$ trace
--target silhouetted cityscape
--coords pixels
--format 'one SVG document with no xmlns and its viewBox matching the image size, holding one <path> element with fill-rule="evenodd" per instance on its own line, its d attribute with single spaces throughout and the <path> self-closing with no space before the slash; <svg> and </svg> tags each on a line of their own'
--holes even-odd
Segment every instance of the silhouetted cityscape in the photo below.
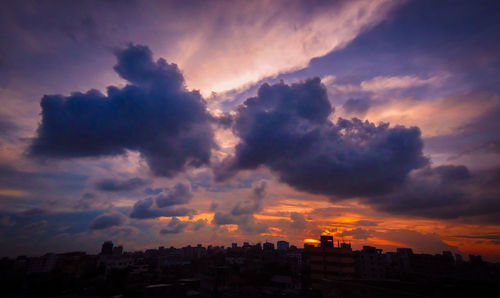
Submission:
<svg viewBox="0 0 500 298">
<path fill-rule="evenodd" d="M 193 246 L 148 249 L 144 251 L 127 252 L 122 245 L 116 245 L 111 241 L 103 242 L 99 255 L 93 255 L 78 251 L 57 254 L 49 253 L 39 257 L 19 256 L 15 258 L 3 258 L 0 262 L 3 297 L 255 297 L 342 297 L 500 297 L 500 264 L 483 261 L 480 255 L 469 255 L 466 261 L 461 255 L 446 251 L 435 255 L 414 253 L 411 248 L 399 248 L 394 252 L 386 252 L 373 246 L 364 246 L 361 250 L 353 251 L 350 242 L 339 241 L 325 235 L 313 243 L 305 243 L 303 249 L 282 240 L 275 243 L 232 243 L 230 247 L 209 245 L 205 247 L 200 244 Z"/>
</svg>

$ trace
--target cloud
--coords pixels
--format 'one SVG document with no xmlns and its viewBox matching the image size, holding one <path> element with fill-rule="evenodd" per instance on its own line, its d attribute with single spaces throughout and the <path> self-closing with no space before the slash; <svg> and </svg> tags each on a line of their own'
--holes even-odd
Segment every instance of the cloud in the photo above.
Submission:
<svg viewBox="0 0 500 298">
<path fill-rule="evenodd" d="M 489 234 L 471 235 L 453 235 L 452 237 L 458 238 L 473 239 L 479 239 L 496 240 L 500 240 L 500 234 L 498 234 L 492 233 L 494 234 Z"/>
<path fill-rule="evenodd" d="M 458 205 L 463 203 L 465 199 L 465 194 L 461 186 L 469 181 L 470 176 L 466 167 L 460 166 L 443 166 L 435 168 L 426 168 L 412 173 L 410 178 L 404 183 L 406 184 L 393 193 L 381 196 L 366 199 L 371 201 L 377 208 L 396 213 L 402 213 L 419 214 L 420 216 L 439 217 L 454 217 L 457 215 L 447 214 L 446 209 L 450 209 L 452 213 L 456 212 Z"/>
<path fill-rule="evenodd" d="M 363 90 L 367 91 L 378 92 L 386 90 L 397 89 L 401 89 L 421 86 L 424 85 L 439 85 L 445 80 L 447 76 L 445 75 L 434 76 L 427 79 L 422 79 L 416 76 L 407 75 L 405 76 L 387 76 L 389 77 L 378 76 L 366 81 L 361 82 L 360 86 Z"/>
<path fill-rule="evenodd" d="M 47 226 L 49 221 L 43 220 L 40 221 L 34 222 L 26 225 L 21 228 L 24 230 L 28 230 L 30 231 L 35 230 L 39 230 Z"/>
<path fill-rule="evenodd" d="M 232 213 L 220 212 L 219 211 L 215 213 L 211 223 L 218 226 L 223 225 L 237 225 L 240 232 L 247 234 L 257 234 L 265 232 L 268 228 L 265 224 L 258 222 L 257 223 L 253 214 L 245 214 L 236 216 L 231 214 Z"/>
<path fill-rule="evenodd" d="M 327 217 L 340 216 L 344 210 L 343 209 L 345 208 L 330 207 L 327 207 L 323 208 L 316 208 L 311 211 L 311 214 L 315 216 L 313 217 Z"/>
<path fill-rule="evenodd" d="M 19 215 L 24 216 L 38 216 L 42 215 L 42 216 L 50 213 L 50 211 L 42 208 L 31 208 L 29 209 L 28 209 L 18 213 Z"/>
<path fill-rule="evenodd" d="M 262 200 L 266 195 L 267 183 L 264 181 L 263 181 L 253 189 L 253 195 L 256 200 Z"/>
<path fill-rule="evenodd" d="M 95 3 L 91 5 L 76 3 L 70 5 L 64 1 L 54 1 L 47 5 L 19 3 L 5 4 L 1 33 L 9 42 L 2 53 L 6 71 L 0 73 L 0 84 L 20 76 L 30 79 L 42 73 L 40 84 L 57 79 L 70 80 L 74 75 L 63 75 L 69 72 L 87 75 L 87 80 L 109 79 L 109 74 L 103 70 L 103 48 L 130 40 L 140 40 L 150 44 L 164 55 L 178 62 L 185 71 L 189 86 L 207 93 L 240 87 L 250 81 L 254 81 L 294 69 L 306 67 L 311 59 L 342 48 L 360 34 L 382 21 L 392 8 L 399 5 L 399 1 L 384 0 L 320 1 L 306 4 L 302 1 L 272 2 L 258 0 L 250 3 L 229 1 L 219 5 L 204 1 L 196 1 L 186 4 L 175 1 L 152 1 L 147 4 L 137 2 L 117 3 Z M 60 76 L 45 72 L 39 65 L 51 65 L 62 61 L 55 72 Z M 55 48 L 64 48 L 68 51 L 52 53 Z M 73 59 L 75 54 L 83 59 Z M 99 69 L 94 73 L 88 69 Z M 116 22 L 124 25 L 116 27 Z"/>
<path fill-rule="evenodd" d="M 465 155 L 477 153 L 489 153 L 500 154 L 500 139 L 493 139 L 495 140 L 490 140 L 474 145 L 470 148 L 463 150 L 457 154 L 449 157 L 447 160 L 449 161 L 457 159 Z"/>
<path fill-rule="evenodd" d="M 371 105 L 371 100 L 368 98 L 349 98 L 342 106 L 343 110 L 347 113 L 350 114 L 354 114 L 363 115 L 367 112 Z"/>
<path fill-rule="evenodd" d="M 0 227 L 5 228 L 14 226 L 17 224 L 13 221 L 12 221 L 11 217 L 7 215 L 4 215 L 0 216 Z"/>
<path fill-rule="evenodd" d="M 460 219 L 473 221 L 498 222 L 494 216 L 500 213 L 500 206 L 494 198 L 500 194 L 500 188 L 493 186 L 499 180 L 494 171 L 475 175 L 462 165 L 447 165 L 431 167 L 427 158 L 423 154 L 423 143 L 418 127 L 391 126 L 387 123 L 375 124 L 357 119 L 348 120 L 340 118 L 335 122 L 331 121 L 334 109 L 328 100 L 326 90 L 317 77 L 306 81 L 290 85 L 282 83 L 271 85 L 265 84 L 260 87 L 256 96 L 248 99 L 237 108 L 232 129 L 239 140 L 234 153 L 216 166 L 215 171 L 218 180 L 225 180 L 242 170 L 252 170 L 264 166 L 278 175 L 279 179 L 298 190 L 316 194 L 327 195 L 331 201 L 358 197 L 364 203 L 385 212 L 423 217 L 445 219 Z M 255 212 L 255 205 L 238 203 L 233 210 L 232 216 Z M 496 102 L 496 98 L 484 97 L 487 103 Z M 484 188 L 485 181 L 493 181 L 490 186 Z"/>
<path fill-rule="evenodd" d="M 19 129 L 18 125 L 13 121 L 6 115 L 0 114 L 0 136 L 6 136 L 15 135 L 15 134 Z M 0 69 L 1 67 L 1 62 L 0 64 Z"/>
<path fill-rule="evenodd" d="M 361 228 L 354 228 L 356 229 L 347 230 L 343 231 L 342 234 L 344 236 L 352 236 L 354 240 L 355 239 L 367 239 L 371 237 L 371 232 L 372 231 Z"/>
<path fill-rule="evenodd" d="M 0 196 L 4 196 L 8 197 L 9 195 L 26 197 L 30 194 L 34 194 L 39 193 L 42 189 L 45 193 L 45 195 L 50 192 L 52 194 L 68 191 L 72 192 L 84 188 L 87 176 L 70 172 L 28 171 L 19 170 L 9 164 L 0 164 L 0 189 L 8 189 L 15 190 L 9 194 L 8 192 L 0 193 Z"/>
<path fill-rule="evenodd" d="M 468 158 L 473 157 L 474 164 L 479 164 L 479 160 L 483 157 L 489 155 L 500 154 L 500 123 L 497 119 L 500 112 L 500 97 L 496 94 L 489 92 L 473 92 L 461 98 L 457 99 L 456 105 L 460 105 L 464 114 L 471 114 L 460 124 L 456 124 L 453 132 L 447 135 L 437 136 L 425 139 L 426 148 L 434 153 L 445 154 L 449 155 L 448 161 L 463 158 Z M 492 166 L 491 159 L 496 157 L 487 158 L 483 167 L 488 167 Z M 468 105 L 464 104 L 468 102 Z"/>
<path fill-rule="evenodd" d="M 156 195 L 160 194 L 163 190 L 163 188 L 146 188 L 144 191 L 145 194 L 150 195 Z"/>
<path fill-rule="evenodd" d="M 295 229 L 303 229 L 306 227 L 306 223 L 307 223 L 304 215 L 300 213 L 294 212 L 292 212 L 290 216 L 291 222 L 290 226 Z"/>
<path fill-rule="evenodd" d="M 497 199 L 500 194 L 500 170 L 496 168 L 473 173 L 469 172 L 467 167 L 460 165 L 445 165 L 432 168 L 428 167 L 412 172 L 402 186 L 392 193 L 363 199 L 367 203 L 379 210 L 390 212 L 396 214 L 403 214 L 423 217 L 445 219 L 469 218 L 474 221 L 482 222 L 498 223 L 500 211 L 500 204 Z"/>
<path fill-rule="evenodd" d="M 211 150 L 215 146 L 210 121 L 211 117 L 207 112 L 205 102 L 197 91 L 186 91 L 183 77 L 176 64 L 169 64 L 163 59 L 153 60 L 152 53 L 146 46 L 130 45 L 125 49 L 116 51 L 118 62 L 114 69 L 123 78 L 130 83 L 123 88 L 108 86 L 107 96 L 96 90 L 91 90 L 86 93 L 74 92 L 70 96 L 54 95 L 46 95 L 41 99 L 42 119 L 37 132 L 37 137 L 33 139 L 29 150 L 30 156 L 57 158 L 70 158 L 104 156 L 122 154 L 127 150 L 139 151 L 154 174 L 171 177 L 188 167 L 198 167 L 209 162 Z"/>
<path fill-rule="evenodd" d="M 252 190 L 252 197 L 248 200 L 236 202 L 238 203 L 232 208 L 231 213 L 232 215 L 237 216 L 247 214 L 254 214 L 262 209 L 262 201 L 266 194 L 266 190 L 267 184 L 264 180 Z"/>
<path fill-rule="evenodd" d="M 354 223 L 354 225 L 361 226 L 377 226 L 378 224 L 377 222 L 368 220 L 359 220 Z"/>
<path fill-rule="evenodd" d="M 192 222 L 191 225 L 192 230 L 197 231 L 203 228 L 208 225 L 208 221 L 205 219 L 199 219 L 199 220 Z"/>
<path fill-rule="evenodd" d="M 90 231 L 91 230 L 101 230 L 106 229 L 117 226 L 122 226 L 126 221 L 126 217 L 119 213 L 106 213 L 101 215 L 100 215 L 92 220 L 89 226 Z"/>
<path fill-rule="evenodd" d="M 109 234 L 111 238 L 125 239 L 129 239 L 130 237 L 134 237 L 140 234 L 140 230 L 138 228 L 131 226 L 122 226 L 118 227 L 115 227 L 111 229 L 110 228 Z"/>
<path fill-rule="evenodd" d="M 398 5 L 397 1 L 378 0 L 368 1 L 333 1 L 309 3 L 305 4 L 301 1 L 292 1 L 285 3 L 260 1 L 249 3 L 231 2 L 221 6 L 204 6 L 203 17 L 198 17 L 191 34 L 181 41 L 182 46 L 176 54 L 176 59 L 186 71 L 189 85 L 200 89 L 205 92 L 213 91 L 218 92 L 241 87 L 248 83 L 289 71 L 306 67 L 312 59 L 342 48 L 363 32 L 383 20 L 391 9 Z M 206 30 L 216 31 L 207 39 Z"/>
<path fill-rule="evenodd" d="M 103 191 L 111 192 L 126 191 L 131 191 L 143 187 L 150 182 L 141 178 L 132 178 L 130 179 L 121 181 L 114 179 L 105 179 L 97 181 L 95 185 L 96 189 Z"/>
<path fill-rule="evenodd" d="M 229 213 L 220 212 L 216 212 L 214 215 L 212 222 L 212 224 L 221 225 L 234 224 L 238 224 L 238 217 L 236 216 L 234 216 Z"/>
<path fill-rule="evenodd" d="M 495 118 L 500 110 L 500 97 L 498 93 L 485 90 L 474 90 L 466 93 L 462 93 L 450 95 L 434 100 L 418 100 L 413 97 L 390 99 L 378 101 L 372 105 L 366 114 L 366 119 L 375 122 L 381 121 L 401 124 L 406 125 L 417 125 L 421 128 L 426 144 L 426 149 L 428 145 L 428 138 L 440 136 L 455 135 L 457 140 L 453 140 L 453 147 L 463 148 L 467 144 L 462 141 L 474 140 L 483 135 L 497 135 L 499 125 Z"/>
<path fill-rule="evenodd" d="M 155 198 L 156 204 L 159 208 L 163 208 L 163 207 L 181 204 L 185 204 L 189 203 L 193 196 L 190 187 L 187 185 L 182 183 L 178 183 L 171 192 L 165 195 L 160 195 Z"/>
<path fill-rule="evenodd" d="M 250 198 L 242 201 L 238 201 L 231 209 L 229 212 L 221 211 L 216 211 L 212 220 L 212 224 L 217 225 L 238 225 L 238 229 L 242 232 L 248 234 L 262 233 L 267 231 L 267 226 L 262 223 L 256 221 L 254 214 L 262 210 L 262 203 L 267 194 L 267 182 L 263 181 L 255 185 L 250 194 Z M 218 208 L 217 204 L 213 202 L 209 210 L 214 211 Z"/>
<path fill-rule="evenodd" d="M 108 199 L 102 198 L 92 193 L 87 192 L 83 194 L 81 198 L 72 204 L 73 207 L 77 209 L 107 209 L 112 208 L 113 204 Z"/>
<path fill-rule="evenodd" d="M 280 180 L 302 191 L 344 198 L 388 193 L 403 183 L 410 171 L 424 166 L 429 162 L 422 154 L 423 145 L 418 127 L 407 128 L 402 126 L 389 127 L 386 123 L 376 125 L 367 121 L 339 119 L 336 124 L 328 120 L 334 110 L 327 97 L 326 90 L 318 77 L 288 86 L 282 83 L 270 86 L 266 83 L 260 87 L 257 96 L 247 99 L 244 104 L 238 107 L 233 130 L 240 140 L 235 151 L 235 155 L 224 160 L 216 170 L 219 180 L 225 180 L 239 170 L 255 169 L 260 166 L 266 166 L 279 176 Z"/>
<path fill-rule="evenodd" d="M 160 234 L 177 234 L 183 232 L 185 228 L 189 225 L 189 222 L 182 221 L 177 218 L 178 217 L 173 217 L 168 224 L 166 228 L 160 230 Z"/>
<path fill-rule="evenodd" d="M 130 215 L 131 218 L 140 219 L 149 219 L 161 217 L 189 216 L 196 214 L 196 211 L 192 209 L 184 207 L 176 207 L 172 206 L 161 208 L 156 208 L 153 205 L 154 202 L 152 198 L 148 198 L 146 199 L 140 200 L 135 203 L 132 211 Z"/>
<path fill-rule="evenodd" d="M 179 207 L 175 205 L 183 205 L 188 203 L 192 200 L 193 194 L 189 186 L 178 182 L 172 190 L 168 191 L 168 193 L 159 195 L 154 198 L 149 198 L 137 201 L 134 205 L 130 217 L 140 219 L 147 219 L 161 217 L 184 216 L 191 216 L 197 213 L 195 210 L 184 207 Z"/>
<path fill-rule="evenodd" d="M 211 202 L 210 206 L 209 207 L 209 211 L 215 211 L 217 208 L 219 204 L 216 202 Z"/>
</svg>

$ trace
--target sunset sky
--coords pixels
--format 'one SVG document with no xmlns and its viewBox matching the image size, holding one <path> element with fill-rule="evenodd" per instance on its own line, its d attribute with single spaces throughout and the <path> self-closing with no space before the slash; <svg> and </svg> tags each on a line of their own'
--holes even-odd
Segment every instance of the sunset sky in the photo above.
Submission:
<svg viewBox="0 0 500 298">
<path fill-rule="evenodd" d="M 487 260 L 500 262 L 500 5 L 499 1 L 392 0 L 319 1 L 21 1 L 1 1 L 0 11 L 0 256 L 34 255 L 79 250 L 96 253 L 105 239 L 124 246 L 126 250 L 202 244 L 209 245 L 286 240 L 302 248 L 305 239 L 317 239 L 322 234 L 333 235 L 335 240 L 350 240 L 355 250 L 367 244 L 389 251 L 408 246 L 418 253 L 439 253 L 446 249 L 463 255 L 480 254 Z"/>
</svg>

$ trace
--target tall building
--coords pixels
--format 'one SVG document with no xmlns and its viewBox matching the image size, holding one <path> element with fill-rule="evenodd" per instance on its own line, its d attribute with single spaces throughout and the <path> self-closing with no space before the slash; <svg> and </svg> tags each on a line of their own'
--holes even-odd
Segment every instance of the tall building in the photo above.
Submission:
<svg viewBox="0 0 500 298">
<path fill-rule="evenodd" d="M 311 284 L 313 288 L 318 289 L 325 283 L 332 280 L 336 280 L 353 279 L 355 275 L 355 262 L 352 250 L 349 244 L 343 243 L 343 245 L 338 247 L 333 247 L 333 236 L 321 236 L 321 247 L 309 247 L 306 251 L 308 256 L 311 275 Z"/>
<path fill-rule="evenodd" d="M 274 244 L 266 241 L 263 245 L 263 250 L 274 250 Z"/>
<path fill-rule="evenodd" d="M 333 236 L 321 235 L 320 239 L 321 247 L 334 247 L 333 238 Z"/>
<path fill-rule="evenodd" d="M 103 255 L 112 255 L 113 251 L 113 242 L 111 241 L 106 241 L 102 244 L 101 253 Z"/>
<path fill-rule="evenodd" d="M 284 241 L 278 241 L 277 244 L 277 249 L 280 250 L 288 250 L 290 246 L 289 243 L 290 242 Z"/>
<path fill-rule="evenodd" d="M 121 257 L 123 253 L 123 246 L 120 245 L 118 246 L 113 247 L 112 252 L 113 256 L 116 257 Z"/>
</svg>

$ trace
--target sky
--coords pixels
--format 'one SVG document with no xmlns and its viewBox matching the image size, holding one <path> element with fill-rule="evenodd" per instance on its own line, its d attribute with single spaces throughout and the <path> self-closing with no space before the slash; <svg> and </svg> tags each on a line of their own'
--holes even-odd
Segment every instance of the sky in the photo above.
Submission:
<svg viewBox="0 0 500 298">
<path fill-rule="evenodd" d="M 411 247 L 417 253 L 440 253 L 445 250 L 464 255 L 480 254 L 487 260 L 500 262 L 500 34 L 500 6 L 498 1 L 363 0 L 349 1 L 1 1 L 0 5 L 0 256 L 34 255 L 81 250 L 95 254 L 106 239 L 122 245 L 129 251 L 163 246 L 208 245 L 286 240 L 298 246 L 325 233 L 337 240 L 351 241 L 354 250 L 368 244 L 391 252 L 400 247 Z"/>
</svg>

